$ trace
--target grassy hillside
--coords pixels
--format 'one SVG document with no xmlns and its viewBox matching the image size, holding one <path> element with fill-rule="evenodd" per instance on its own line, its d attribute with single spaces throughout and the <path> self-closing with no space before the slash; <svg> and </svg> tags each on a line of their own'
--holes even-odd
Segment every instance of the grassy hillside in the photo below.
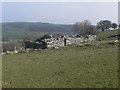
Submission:
<svg viewBox="0 0 120 90">
<path fill-rule="evenodd" d="M 120 32 L 119 30 L 111 30 L 109 31 L 99 31 L 97 35 L 98 38 L 101 39 L 106 40 L 117 39 L 117 36 L 116 38 L 113 36 L 120 35 L 119 31 Z"/>
<path fill-rule="evenodd" d="M 82 47 L 76 46 L 75 45 L 62 48 L 58 49 L 48 49 L 44 51 L 34 51 L 29 53 L 23 54 L 24 53 L 12 55 L 3 55 L 3 82 L 3 87 L 6 88 L 56 88 L 117 88 L 118 86 L 118 48 L 113 45 L 109 45 L 105 44 L 107 45 L 101 45 L 100 47 L 90 46 L 86 46 Z"/>
<path fill-rule="evenodd" d="M 34 23 L 30 22 L 32 23 L 28 22 L 30 23 L 26 22 L 17 22 L 13 23 L 3 23 L 2 25 L 2 29 L 3 33 L 2 31 L 3 38 L 6 38 L 7 37 L 11 39 L 20 39 L 27 36 L 35 38 L 37 35 L 37 34 L 43 32 L 41 33 L 46 33 L 61 32 L 68 33 L 72 33 L 72 25 L 66 25 L 56 24 L 44 23 L 38 22 Z"/>
<path fill-rule="evenodd" d="M 118 86 L 118 47 L 112 43 L 116 38 L 107 38 L 113 36 L 118 35 L 118 30 L 113 30 L 115 31 L 108 31 L 100 32 L 98 33 L 98 37 L 99 39 L 103 39 L 103 41 L 87 42 L 87 45 L 83 46 L 73 45 L 56 49 L 49 49 L 51 48 L 41 51 L 34 51 L 27 53 L 11 54 L 3 55 L 2 60 L 2 72 L 3 88 L 117 88 Z M 81 43 L 84 44 L 86 43 Z"/>
</svg>

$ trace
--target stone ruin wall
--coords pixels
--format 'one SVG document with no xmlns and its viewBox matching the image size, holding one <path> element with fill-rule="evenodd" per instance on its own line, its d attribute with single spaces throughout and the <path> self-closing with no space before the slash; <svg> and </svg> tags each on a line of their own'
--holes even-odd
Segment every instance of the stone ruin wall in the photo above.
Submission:
<svg viewBox="0 0 120 90">
<path fill-rule="evenodd" d="M 48 48 L 51 47 L 57 48 L 65 46 L 65 44 L 64 40 L 66 37 L 66 45 L 77 44 L 78 45 L 82 42 L 91 41 L 95 41 L 96 39 L 96 35 L 88 35 L 88 37 L 87 38 L 83 37 L 71 37 L 67 36 L 55 38 L 52 37 L 48 39 L 43 40 L 47 43 L 47 46 Z M 25 47 L 21 45 L 23 44 L 21 43 L 18 44 L 20 45 L 11 45 L 13 46 L 13 50 L 9 50 L 8 48 L 9 53 L 11 51 L 17 51 L 20 52 L 26 49 L 23 48 Z M 15 47 L 16 47 L 16 48 L 15 49 Z M 12 53 L 13 53 L 14 52 L 12 52 Z"/>
<path fill-rule="evenodd" d="M 73 37 L 65 36 L 62 38 L 60 37 L 56 39 L 56 38 L 45 39 L 45 42 L 48 44 L 47 47 L 60 47 L 65 46 L 64 43 L 65 43 L 64 40 L 66 37 L 66 45 L 77 44 L 79 45 L 81 42 L 91 41 L 95 41 L 96 39 L 96 35 L 88 35 L 87 38 L 83 37 Z"/>
</svg>

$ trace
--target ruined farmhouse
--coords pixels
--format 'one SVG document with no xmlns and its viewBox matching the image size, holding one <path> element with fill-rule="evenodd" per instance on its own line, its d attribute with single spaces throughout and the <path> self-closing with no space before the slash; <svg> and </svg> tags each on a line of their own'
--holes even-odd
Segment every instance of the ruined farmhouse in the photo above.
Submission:
<svg viewBox="0 0 120 90">
<path fill-rule="evenodd" d="M 78 45 L 82 42 L 91 41 L 95 41 L 96 39 L 96 35 L 87 35 L 86 37 L 75 35 L 70 35 L 72 36 L 67 35 L 59 36 L 60 37 L 55 37 L 51 35 L 47 34 L 48 35 L 44 35 L 44 36 L 32 41 L 33 40 L 21 41 L 23 42 L 18 42 L 3 44 L 3 50 L 1 50 L 5 53 L 12 53 L 10 52 L 15 53 L 24 51 L 35 50 L 40 50 L 49 48 L 53 47 L 51 48 L 57 48 L 67 46 L 72 44 L 76 44 Z"/>
</svg>

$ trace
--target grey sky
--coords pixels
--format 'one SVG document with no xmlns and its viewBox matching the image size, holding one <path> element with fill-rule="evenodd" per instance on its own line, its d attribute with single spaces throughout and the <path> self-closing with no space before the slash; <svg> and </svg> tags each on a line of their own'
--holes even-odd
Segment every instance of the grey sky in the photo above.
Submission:
<svg viewBox="0 0 120 90">
<path fill-rule="evenodd" d="M 2 5 L 2 18 L 3 22 L 38 22 L 56 23 L 59 24 L 72 24 L 76 22 L 79 22 L 86 19 L 90 20 L 93 23 L 91 24 L 95 24 L 99 21 L 105 19 L 112 20 L 110 21 L 118 23 L 118 3 L 116 2 L 102 2 L 104 3 L 96 2 L 84 2 L 86 3 L 80 2 L 74 2 L 76 3 L 70 2 L 55 2 L 57 3 L 49 2 L 4 2 Z"/>
</svg>

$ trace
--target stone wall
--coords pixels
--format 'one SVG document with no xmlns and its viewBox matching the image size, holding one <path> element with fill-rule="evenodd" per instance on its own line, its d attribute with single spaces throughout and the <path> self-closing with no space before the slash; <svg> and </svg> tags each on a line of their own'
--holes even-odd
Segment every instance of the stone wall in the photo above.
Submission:
<svg viewBox="0 0 120 90">
<path fill-rule="evenodd" d="M 96 39 L 96 35 L 89 35 L 86 37 L 81 37 L 71 36 L 71 37 L 67 35 L 68 36 L 63 36 L 56 38 L 55 38 L 51 36 L 50 38 L 42 39 L 41 38 L 34 41 L 28 41 L 24 43 L 23 42 L 19 43 L 21 42 L 17 43 L 19 42 L 15 43 L 7 43 L 3 44 L 3 45 L 2 49 L 3 47 L 3 52 L 7 52 L 10 51 L 8 52 L 16 51 L 20 52 L 26 50 L 24 51 L 29 50 L 34 50 L 38 49 L 36 50 L 43 49 L 44 46 L 44 49 L 51 47 L 57 48 L 73 44 L 77 44 L 78 45 L 82 42 L 91 41 L 95 41 Z M 31 46 L 31 48 L 29 47 L 26 46 Z"/>
<path fill-rule="evenodd" d="M 67 36 L 56 38 L 45 39 L 46 44 L 47 42 L 47 47 L 60 47 L 65 46 L 65 42 L 67 46 L 68 45 L 75 44 L 80 44 L 81 42 L 92 41 L 96 40 L 96 35 L 89 35 L 86 37 L 74 37 L 76 36 L 72 37 Z M 65 40 L 66 38 L 66 42 Z"/>
</svg>

